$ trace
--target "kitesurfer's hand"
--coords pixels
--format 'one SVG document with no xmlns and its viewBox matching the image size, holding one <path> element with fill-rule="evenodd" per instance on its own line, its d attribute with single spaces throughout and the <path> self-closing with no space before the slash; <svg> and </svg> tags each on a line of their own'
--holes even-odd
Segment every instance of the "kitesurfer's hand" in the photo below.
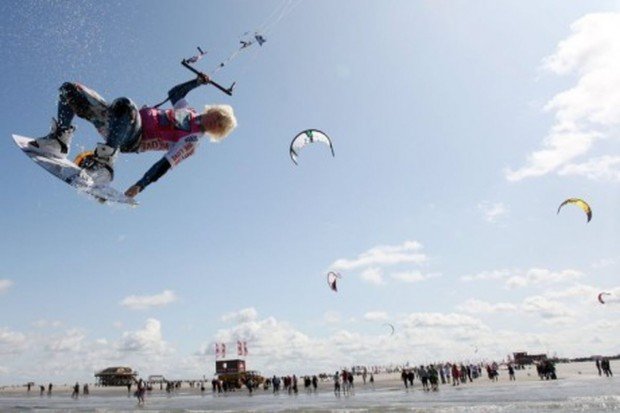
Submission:
<svg viewBox="0 0 620 413">
<path fill-rule="evenodd" d="M 138 185 L 133 185 L 128 189 L 126 190 L 125 195 L 130 198 L 133 198 L 140 193 L 141 189 Z"/>
<path fill-rule="evenodd" d="M 207 84 L 210 82 L 210 78 L 207 74 L 201 73 L 198 76 L 198 80 L 200 84 Z"/>
</svg>

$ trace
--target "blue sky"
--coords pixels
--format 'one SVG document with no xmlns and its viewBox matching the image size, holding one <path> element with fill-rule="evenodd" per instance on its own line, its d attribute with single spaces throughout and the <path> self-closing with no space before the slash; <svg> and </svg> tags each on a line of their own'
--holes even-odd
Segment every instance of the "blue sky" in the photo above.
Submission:
<svg viewBox="0 0 620 413">
<path fill-rule="evenodd" d="M 511 351 L 556 352 L 560 355 L 618 354 L 618 343 L 618 219 L 620 70 L 618 1 L 484 2 L 404 1 L 273 1 L 145 2 L 19 1 L 0 4 L 2 108 L 0 161 L 4 204 L 0 218 L 2 258 L 0 273 L 0 384 L 32 380 L 92 381 L 94 371 L 112 365 L 130 365 L 143 373 L 182 378 L 213 374 L 214 342 L 248 341 L 248 366 L 268 374 L 331 371 L 343 365 L 502 358 Z M 201 46 L 209 54 L 197 65 L 206 72 L 235 50 L 243 32 L 264 29 L 268 43 L 244 53 L 214 76 L 223 84 L 238 81 L 233 98 L 205 86 L 187 96 L 193 106 L 224 102 L 233 106 L 240 125 L 223 143 L 202 145 L 198 153 L 138 196 L 141 205 L 134 209 L 103 206 L 79 195 L 32 164 L 12 143 L 11 133 L 40 137 L 56 112 L 57 88 L 65 81 L 78 81 L 96 90 L 109 101 L 127 95 L 140 105 L 159 103 L 170 87 L 191 77 L 178 63 Z M 116 185 L 123 190 L 135 182 L 162 154 L 123 155 L 116 165 Z M 304 148 L 297 167 L 288 158 L 291 137 L 305 128 L 321 128 L 333 138 L 335 157 L 321 144 Z M 72 153 L 93 147 L 99 139 L 93 126 L 79 119 Z M 557 206 L 567 197 L 582 197 L 591 203 L 595 215 L 588 225 L 582 212 L 569 206 L 556 216 Z M 324 275 L 331 269 L 343 273 L 338 294 L 328 290 Z M 612 291 L 609 305 L 596 304 L 599 291 Z M 395 324 L 396 334 L 388 339 L 383 322 Z"/>
</svg>

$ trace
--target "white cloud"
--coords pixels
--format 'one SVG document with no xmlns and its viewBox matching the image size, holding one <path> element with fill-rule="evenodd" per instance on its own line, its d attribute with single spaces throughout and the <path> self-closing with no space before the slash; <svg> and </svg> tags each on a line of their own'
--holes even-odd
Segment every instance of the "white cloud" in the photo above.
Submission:
<svg viewBox="0 0 620 413">
<path fill-rule="evenodd" d="M 464 327 L 479 328 L 483 328 L 485 327 L 481 321 L 472 317 L 465 315 L 453 313 L 413 313 L 404 318 L 404 324 L 413 327 L 442 328 Z"/>
<path fill-rule="evenodd" d="M 27 348 L 28 342 L 27 337 L 23 333 L 19 332 L 12 331 L 7 328 L 0 328 L 0 354 L 14 353 L 18 353 L 23 351 Z"/>
<path fill-rule="evenodd" d="M 610 267 L 616 263 L 616 260 L 612 258 L 603 258 L 591 264 L 592 268 L 598 269 Z"/>
<path fill-rule="evenodd" d="M 241 323 L 256 320 L 258 316 L 257 310 L 252 307 L 240 310 L 236 312 L 229 313 L 222 316 L 222 322 L 228 322 L 233 321 L 237 323 Z"/>
<path fill-rule="evenodd" d="M 0 279 L 0 293 L 2 293 L 6 291 L 14 284 L 13 281 L 12 281 L 8 279 Z"/>
<path fill-rule="evenodd" d="M 554 298 L 582 298 L 589 301 L 594 301 L 599 291 L 596 287 L 581 284 L 577 284 L 570 287 L 564 289 L 560 289 L 549 291 L 544 294 L 545 297 Z"/>
<path fill-rule="evenodd" d="M 414 263 L 418 264 L 428 261 L 427 255 L 419 252 L 422 248 L 422 245 L 416 241 L 407 241 L 402 244 L 394 246 L 378 246 L 370 249 L 360 254 L 355 259 L 337 259 L 331 266 L 331 268 L 343 271 L 357 269 L 365 267 L 393 265 L 404 263 Z"/>
<path fill-rule="evenodd" d="M 507 288 L 511 289 L 525 287 L 532 285 L 558 283 L 574 280 L 583 276 L 584 275 L 580 271 L 568 269 L 560 271 L 552 271 L 547 269 L 533 268 L 524 273 L 526 274 L 512 276 L 507 279 L 505 283 Z"/>
<path fill-rule="evenodd" d="M 161 293 L 149 296 L 148 295 L 142 296 L 137 296 L 135 295 L 129 296 L 123 299 L 120 304 L 125 307 L 135 310 L 139 310 L 148 309 L 154 307 L 161 307 L 169 304 L 173 302 L 177 301 L 177 297 L 175 293 L 169 290 L 166 290 Z"/>
<path fill-rule="evenodd" d="M 558 175 L 563 176 L 584 176 L 591 180 L 604 181 L 620 181 L 620 156 L 601 156 L 603 157 L 592 158 L 587 161 L 580 164 L 568 164 L 558 171 Z"/>
<path fill-rule="evenodd" d="M 383 271 L 379 268 L 369 268 L 361 272 L 361 279 L 371 284 L 377 285 L 381 285 L 385 284 L 383 277 Z"/>
<path fill-rule="evenodd" d="M 509 210 L 503 203 L 499 202 L 492 203 L 487 201 L 485 201 L 478 204 L 478 209 L 482 212 L 484 220 L 490 223 L 496 223 L 502 218 L 506 216 L 509 212 Z"/>
<path fill-rule="evenodd" d="M 414 283 L 424 281 L 429 279 L 436 278 L 442 275 L 437 273 L 432 273 L 424 274 L 419 271 L 413 271 L 403 272 L 399 272 L 391 274 L 390 273 L 390 277 L 396 280 L 407 283 Z"/>
<path fill-rule="evenodd" d="M 146 320 L 144 328 L 139 330 L 124 332 L 117 346 L 121 352 L 136 352 L 155 355 L 162 355 L 170 351 L 169 345 L 163 340 L 160 321 L 156 319 L 150 318 Z"/>
<path fill-rule="evenodd" d="M 515 269 L 511 270 L 505 269 L 488 271 L 484 271 L 477 274 L 461 276 L 460 280 L 465 282 L 480 281 L 503 280 L 507 288 L 512 289 L 534 285 L 559 283 L 574 280 L 583 276 L 584 274 L 578 270 L 567 269 L 560 271 L 553 271 L 548 269 L 538 268 L 532 268 L 526 271 Z"/>
<path fill-rule="evenodd" d="M 32 323 L 33 326 L 37 328 L 57 328 L 61 326 L 62 322 L 58 320 L 53 320 L 41 319 Z"/>
<path fill-rule="evenodd" d="M 340 322 L 341 318 L 340 314 L 334 311 L 326 311 L 323 316 L 323 320 L 328 324 L 336 324 Z"/>
<path fill-rule="evenodd" d="M 477 274 L 461 276 L 460 280 L 465 282 L 476 281 L 497 280 L 507 278 L 513 271 L 505 269 L 500 270 L 484 271 Z"/>
<path fill-rule="evenodd" d="M 87 336 L 83 332 L 77 329 L 70 329 L 61 336 L 52 337 L 47 344 L 46 347 L 47 350 L 53 352 L 76 352 L 82 350 L 82 344 Z"/>
<path fill-rule="evenodd" d="M 366 312 L 363 317 L 365 321 L 385 321 L 389 318 L 388 317 L 387 313 L 383 311 L 369 311 L 371 312 Z"/>
<path fill-rule="evenodd" d="M 523 302 L 522 308 L 525 312 L 537 315 L 544 319 L 548 319 L 554 321 L 558 321 L 572 319 L 575 315 L 575 313 L 565 305 L 559 302 L 550 300 L 548 298 L 541 296 L 527 297 Z"/>
<path fill-rule="evenodd" d="M 475 299 L 469 299 L 464 303 L 456 307 L 458 310 L 472 314 L 483 314 L 506 313 L 515 312 L 519 309 L 516 305 L 509 303 L 502 302 L 496 303 L 491 303 Z"/>
<path fill-rule="evenodd" d="M 568 38 L 560 42 L 554 54 L 546 58 L 543 63 L 545 69 L 558 75 L 562 75 L 574 72 L 579 76 L 577 82 L 573 87 L 554 96 L 545 106 L 545 110 L 555 112 L 555 122 L 542 143 L 542 148 L 528 155 L 526 165 L 514 171 L 506 170 L 506 178 L 510 181 L 518 181 L 528 177 L 541 176 L 560 169 L 560 173 L 566 175 L 580 174 L 595 179 L 618 179 L 618 173 L 614 170 L 618 165 L 617 156 L 608 156 L 591 159 L 581 164 L 570 164 L 574 159 L 588 153 L 596 141 L 606 137 L 613 136 L 620 121 L 620 41 L 620 13 L 591 13 L 571 24 L 572 33 Z"/>
</svg>

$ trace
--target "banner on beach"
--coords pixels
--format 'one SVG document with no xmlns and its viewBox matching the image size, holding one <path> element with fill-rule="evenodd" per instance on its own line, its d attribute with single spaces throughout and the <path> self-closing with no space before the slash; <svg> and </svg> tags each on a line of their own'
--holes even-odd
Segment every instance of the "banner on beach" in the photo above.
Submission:
<svg viewBox="0 0 620 413">
<path fill-rule="evenodd" d="M 237 352 L 238 356 L 247 356 L 248 354 L 247 345 L 246 341 L 237 341 Z"/>
<path fill-rule="evenodd" d="M 226 347 L 225 343 L 215 343 L 215 357 L 218 358 L 225 358 L 226 356 Z"/>
</svg>

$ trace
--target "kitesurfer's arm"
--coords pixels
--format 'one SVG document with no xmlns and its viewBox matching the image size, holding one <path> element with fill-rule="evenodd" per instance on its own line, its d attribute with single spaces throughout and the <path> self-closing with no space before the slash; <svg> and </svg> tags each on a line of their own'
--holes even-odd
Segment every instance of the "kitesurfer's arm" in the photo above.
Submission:
<svg viewBox="0 0 620 413">
<path fill-rule="evenodd" d="M 177 85 L 168 91 L 168 96 L 173 106 L 179 101 L 185 97 L 190 91 L 203 84 L 209 83 L 210 79 L 208 75 L 204 74 L 199 76 L 195 79 L 185 82 L 181 84 Z"/>
<path fill-rule="evenodd" d="M 126 196 L 133 197 L 143 190 L 145 187 L 161 178 L 169 169 L 176 166 L 184 160 L 193 155 L 199 143 L 200 136 L 195 134 L 191 134 L 186 136 L 174 144 L 162 159 L 155 163 L 136 184 L 126 191 Z"/>
<path fill-rule="evenodd" d="M 133 198 L 139 193 L 143 191 L 148 185 L 156 181 L 160 178 L 171 168 L 171 164 L 166 157 L 164 157 L 154 164 L 144 175 L 137 183 L 128 189 L 125 193 L 126 196 Z"/>
</svg>

